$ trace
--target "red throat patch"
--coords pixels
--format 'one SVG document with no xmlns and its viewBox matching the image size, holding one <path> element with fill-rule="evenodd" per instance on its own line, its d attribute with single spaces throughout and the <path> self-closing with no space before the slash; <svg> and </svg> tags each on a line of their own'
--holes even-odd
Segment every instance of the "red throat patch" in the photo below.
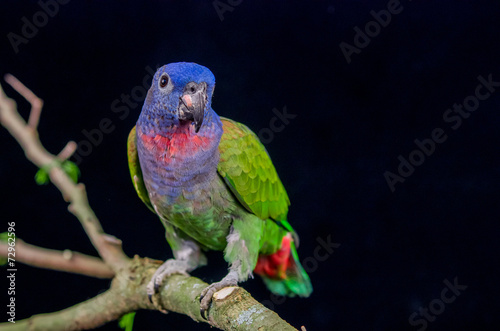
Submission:
<svg viewBox="0 0 500 331">
<path fill-rule="evenodd" d="M 179 158 L 190 157 L 200 150 L 209 150 L 212 140 L 213 139 L 207 137 L 203 137 L 189 132 L 189 127 L 187 126 L 184 130 L 176 132 L 167 137 L 158 134 L 154 136 L 150 136 L 145 134 L 140 135 L 142 141 L 146 149 L 150 151 L 154 151 L 158 160 L 169 163 L 172 159 Z"/>
</svg>

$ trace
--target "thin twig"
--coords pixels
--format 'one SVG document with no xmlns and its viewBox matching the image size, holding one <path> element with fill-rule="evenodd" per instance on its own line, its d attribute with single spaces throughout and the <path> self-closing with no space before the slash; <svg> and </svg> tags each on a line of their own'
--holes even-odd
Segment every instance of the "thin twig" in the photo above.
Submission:
<svg viewBox="0 0 500 331">
<path fill-rule="evenodd" d="M 33 130 L 37 129 L 43 105 L 43 100 L 39 98 L 29 89 L 23 84 L 14 76 L 10 74 L 5 74 L 5 81 L 10 85 L 30 103 L 32 107 L 29 118 L 28 122 L 28 126 Z"/>
<path fill-rule="evenodd" d="M 62 251 L 48 249 L 28 244 L 16 237 L 16 261 L 35 267 L 80 274 L 93 277 L 106 279 L 111 278 L 115 275 L 111 268 L 100 259 L 95 257 L 68 250 Z M 0 242 L 0 256 L 7 257 L 8 244 L 5 242 Z"/>
<path fill-rule="evenodd" d="M 57 156 L 57 159 L 62 162 L 70 158 L 76 150 L 77 146 L 77 144 L 73 141 L 69 141 L 66 145 Z"/>
</svg>

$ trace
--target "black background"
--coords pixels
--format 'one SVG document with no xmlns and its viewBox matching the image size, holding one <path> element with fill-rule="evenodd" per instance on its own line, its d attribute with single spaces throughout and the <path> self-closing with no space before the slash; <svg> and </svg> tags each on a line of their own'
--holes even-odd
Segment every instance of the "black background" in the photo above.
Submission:
<svg viewBox="0 0 500 331">
<path fill-rule="evenodd" d="M 499 168 L 498 163 L 500 91 L 493 92 L 455 131 L 442 119 L 445 111 L 474 93 L 480 75 L 500 82 L 500 4 L 495 1 L 401 1 L 402 9 L 348 64 L 339 46 L 342 41 L 352 45 L 356 26 L 363 29 L 373 18 L 370 12 L 385 9 L 389 1 L 243 1 L 220 19 L 211 1 L 72 1 L 62 6 L 16 54 L 6 35 L 10 32 L 22 35 L 23 17 L 30 21 L 41 8 L 35 1 L 2 1 L 0 8 L 0 74 L 13 73 L 46 102 L 38 131 L 47 149 L 56 154 L 69 140 L 88 141 L 82 130 L 95 130 L 103 118 L 111 119 L 113 127 L 81 162 L 82 180 L 87 186 L 90 202 L 105 230 L 123 240 L 126 253 L 166 260 L 171 256 L 161 223 L 139 201 L 130 182 L 126 158 L 126 136 L 138 117 L 142 104 L 129 108 L 128 117 L 112 111 L 112 103 L 142 84 L 147 68 L 179 61 L 194 61 L 211 69 L 218 81 L 212 106 L 218 114 L 245 123 L 256 132 L 269 127 L 274 108 L 296 115 L 266 146 L 292 201 L 288 218 L 301 237 L 300 257 L 317 263 L 310 273 L 315 292 L 309 299 L 288 299 L 273 308 L 296 328 L 304 325 L 310 330 L 418 330 L 408 322 L 410 314 L 440 298 L 445 279 L 469 286 L 428 325 L 428 330 L 491 329 L 498 325 L 499 223 L 498 200 Z M 0 161 L 2 228 L 6 230 L 8 221 L 16 221 L 16 235 L 32 244 L 61 250 L 70 249 L 88 254 L 96 254 L 77 220 L 69 214 L 59 192 L 52 186 L 36 186 L 33 177 L 37 169 L 25 160 L 22 150 L 4 129 L 0 129 Z M 60 310 L 94 296 L 108 288 L 109 281 L 18 265 L 16 284 L 17 320 L 36 314 Z M 442 128 L 448 137 L 403 183 L 397 183 L 392 193 L 384 177 L 385 171 L 398 172 L 399 154 L 406 158 L 416 147 L 414 140 L 428 139 L 435 128 Z M 181 315 L 142 311 L 136 315 L 135 330 L 210 329 Z M 221 253 L 209 253 L 209 265 L 192 273 L 208 282 L 219 280 L 227 269 Z M 320 238 L 341 244 L 324 262 L 313 258 Z M 259 301 L 270 300 L 270 294 L 258 278 L 242 284 Z M 1 81 L 7 93 L 18 101 L 20 111 L 27 116 L 30 106 Z M 101 329 L 117 330 L 116 321 Z"/>
</svg>

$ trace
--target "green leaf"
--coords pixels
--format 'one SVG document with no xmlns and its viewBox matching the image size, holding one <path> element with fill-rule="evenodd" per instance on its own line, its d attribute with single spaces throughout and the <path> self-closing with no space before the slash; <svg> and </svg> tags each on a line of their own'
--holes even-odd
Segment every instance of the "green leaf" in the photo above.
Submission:
<svg viewBox="0 0 500 331">
<path fill-rule="evenodd" d="M 36 172 L 35 176 L 35 180 L 38 185 L 44 185 L 48 184 L 49 180 L 49 176 L 47 170 L 46 172 L 45 168 L 41 168 Z"/>
<path fill-rule="evenodd" d="M 61 163 L 57 160 L 55 160 L 50 164 L 46 165 L 39 169 L 35 175 L 35 180 L 38 185 L 44 185 L 48 184 L 50 180 L 49 173 L 52 167 L 56 166 L 60 164 L 61 167 L 66 174 L 76 183 L 77 183 L 80 176 L 80 170 L 76 164 L 68 160 Z"/>
<path fill-rule="evenodd" d="M 134 319 L 136 312 L 132 312 L 127 314 L 126 314 L 120 318 L 119 323 L 119 327 L 125 330 L 126 331 L 132 331 L 133 327 Z"/>
<path fill-rule="evenodd" d="M 8 232 L 2 232 L 4 233 L 0 233 L 0 241 L 8 241 Z"/>
<path fill-rule="evenodd" d="M 62 168 L 69 177 L 76 183 L 77 183 L 80 176 L 80 171 L 78 167 L 74 162 L 68 160 L 62 163 Z"/>
</svg>

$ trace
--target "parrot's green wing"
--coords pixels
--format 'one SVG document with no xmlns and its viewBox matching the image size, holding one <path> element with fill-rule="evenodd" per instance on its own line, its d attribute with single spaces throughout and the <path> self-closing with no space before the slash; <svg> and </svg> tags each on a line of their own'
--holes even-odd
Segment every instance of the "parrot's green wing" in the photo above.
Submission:
<svg viewBox="0 0 500 331">
<path fill-rule="evenodd" d="M 296 249 L 299 243 L 299 238 L 286 219 L 290 202 L 285 189 L 265 148 L 254 133 L 244 125 L 225 118 L 221 118 L 223 126 L 223 134 L 219 145 L 220 159 L 218 166 L 218 171 L 239 201 L 251 212 L 262 219 L 272 219 L 294 237 L 290 244 L 291 257 L 292 261 L 286 268 L 286 277 L 282 279 L 275 279 L 265 274 L 260 274 L 268 287 L 274 294 L 307 297 L 312 293 L 312 287 L 309 277 L 300 263 Z M 262 241 L 273 243 L 273 250 L 263 247 L 260 253 L 264 255 L 275 253 L 282 243 L 283 234 L 277 233 L 269 221 L 264 223 L 266 227 Z"/>
<path fill-rule="evenodd" d="M 137 153 L 136 142 L 136 127 L 134 126 L 130 132 L 128 138 L 127 145 L 128 157 L 128 161 L 130 173 L 134 187 L 137 193 L 140 198 L 146 205 L 149 209 L 155 213 L 154 209 L 150 201 L 148 193 L 143 180 L 142 172 L 140 167 L 139 158 Z"/>
<path fill-rule="evenodd" d="M 245 125 L 226 118 L 221 118 L 224 131 L 219 145 L 220 159 L 218 166 L 218 171 L 243 206 L 261 219 L 266 219 L 270 218 L 280 223 L 289 231 L 293 231 L 286 219 L 290 202 L 285 189 L 265 148 L 254 133 Z"/>
</svg>

